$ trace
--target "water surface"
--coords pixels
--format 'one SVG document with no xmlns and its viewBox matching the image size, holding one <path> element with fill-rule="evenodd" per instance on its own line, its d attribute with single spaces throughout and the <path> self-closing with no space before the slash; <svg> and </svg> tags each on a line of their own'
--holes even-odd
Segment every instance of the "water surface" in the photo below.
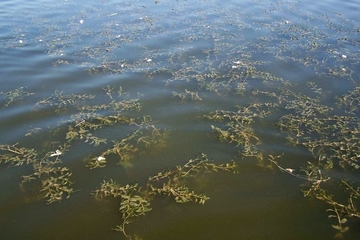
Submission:
<svg viewBox="0 0 360 240">
<path fill-rule="evenodd" d="M 39 192 L 42 184 L 38 181 L 22 184 L 22 176 L 32 174 L 32 166 L 26 165 L 16 167 L 5 164 L 0 165 L 0 239 L 126 239 L 123 235 L 111 229 L 120 223 L 119 202 L 115 199 L 97 200 L 90 194 L 105 180 L 113 179 L 122 184 L 137 182 L 145 187 L 148 177 L 168 168 L 183 164 L 200 153 L 205 153 L 215 162 L 220 164 L 234 160 L 239 166 L 239 174 L 221 173 L 199 177 L 194 189 L 211 197 L 203 206 L 194 203 L 178 204 L 171 199 L 157 196 L 152 203 L 152 211 L 134 220 L 127 232 L 149 239 L 332 239 L 336 232 L 330 225 L 335 223 L 327 216 L 325 203 L 304 197 L 301 188 L 307 182 L 275 169 L 260 167 L 256 158 L 242 156 L 242 146 L 219 141 L 211 126 L 226 128 L 226 123 L 213 121 L 205 117 L 217 110 L 238 111 L 237 106 L 245 107 L 256 102 L 268 102 L 269 97 L 254 92 L 275 92 L 284 87 L 294 92 L 315 96 L 306 83 L 311 82 L 321 89 L 321 102 L 335 108 L 335 97 L 343 95 L 357 87 L 359 79 L 359 16 L 360 4 L 356 1 L 238 1 L 197 0 L 179 1 L 84 1 L 66 0 L 58 1 L 38 0 L 26 3 L 16 0 L 5 0 L 0 2 L 0 114 L 0 144 L 15 145 L 35 149 L 43 154 L 53 152 L 64 143 L 69 126 L 75 127 L 86 117 L 78 113 L 79 107 L 105 105 L 115 101 L 138 101 L 139 109 L 118 112 L 140 123 L 145 118 L 157 129 L 169 132 L 165 147 L 153 148 L 138 144 L 139 151 L 127 165 L 117 165 L 118 156 L 108 156 L 106 168 L 90 169 L 85 166 L 89 160 L 98 156 L 112 145 L 112 141 L 121 140 L 136 129 L 136 125 L 116 124 L 93 131 L 95 135 L 108 141 L 95 146 L 81 140 L 72 142 L 68 150 L 61 158 L 61 165 L 71 169 L 74 193 L 67 199 L 48 205 Z M 293 147 L 286 140 L 287 132 L 281 131 L 277 125 L 281 116 L 288 113 L 287 109 L 277 108 L 268 118 L 256 119 L 252 127 L 261 144 L 255 148 L 265 156 L 284 154 L 283 159 L 287 166 L 299 169 L 314 158 L 304 147 Z M 350 230 L 344 235 L 346 239 L 359 239 L 359 221 L 350 222 Z M 104 108 L 94 111 L 102 117 L 118 113 L 116 109 Z M 63 96 L 83 96 L 75 102 Z M 339 173 L 331 173 L 339 178 Z"/>
</svg>

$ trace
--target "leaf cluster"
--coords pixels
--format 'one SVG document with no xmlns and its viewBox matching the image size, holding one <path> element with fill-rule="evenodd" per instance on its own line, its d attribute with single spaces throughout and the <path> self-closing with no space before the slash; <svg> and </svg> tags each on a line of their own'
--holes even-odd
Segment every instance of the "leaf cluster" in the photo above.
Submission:
<svg viewBox="0 0 360 240">
<path fill-rule="evenodd" d="M 66 167 L 60 167 L 56 165 L 61 164 L 60 155 L 68 149 L 68 145 L 60 146 L 56 153 L 46 153 L 42 158 L 35 149 L 20 147 L 16 145 L 0 145 L 0 151 L 5 153 L 0 155 L 0 163 L 9 163 L 15 166 L 19 166 L 25 163 L 27 165 L 31 164 L 33 169 L 32 173 L 28 175 L 24 175 L 22 181 L 23 183 L 39 179 L 41 180 L 41 188 L 40 192 L 44 193 L 43 197 L 47 202 L 48 204 L 61 201 L 66 194 L 67 199 L 74 190 L 70 186 L 73 184 L 70 179 L 72 172 Z"/>
<path fill-rule="evenodd" d="M 151 211 L 150 204 L 149 200 L 144 197 L 141 192 L 141 188 L 139 188 L 137 183 L 131 185 L 127 184 L 128 185 L 123 186 L 117 183 L 111 179 L 111 180 L 103 182 L 99 188 L 94 191 L 94 196 L 99 199 L 106 197 L 120 198 L 120 206 L 119 210 L 122 215 L 122 223 L 114 228 L 114 230 L 122 232 L 129 240 L 132 237 L 128 235 L 126 231 L 126 226 L 132 222 L 132 219 L 145 214 L 147 212 Z"/>
<path fill-rule="evenodd" d="M 213 125 L 211 127 L 218 135 L 218 137 L 221 142 L 236 143 L 236 147 L 241 147 L 241 151 L 243 155 L 247 156 L 252 155 L 256 155 L 257 153 L 256 145 L 260 144 L 260 139 L 255 135 L 254 130 L 251 124 L 255 122 L 256 119 L 263 118 L 271 114 L 268 108 L 265 104 L 253 103 L 246 107 L 238 107 L 239 111 L 229 111 L 219 110 L 210 115 L 204 116 L 211 120 L 224 122 L 225 126 L 221 128 Z"/>
<path fill-rule="evenodd" d="M 210 161 L 205 154 L 200 154 L 202 155 L 194 159 L 190 159 L 187 163 L 182 166 L 177 166 L 176 169 L 157 173 L 153 176 L 149 177 L 146 190 L 142 192 L 137 183 L 133 184 L 121 185 L 111 179 L 108 181 L 104 181 L 93 193 L 96 199 L 101 200 L 106 197 L 120 198 L 120 206 L 119 210 L 122 216 L 122 223 L 113 229 L 121 232 L 129 239 L 133 238 L 126 233 L 126 225 L 130 224 L 133 218 L 143 215 L 151 210 L 150 205 L 151 196 L 155 195 L 166 196 L 170 196 L 178 203 L 194 202 L 196 203 L 203 204 L 210 198 L 201 193 L 197 193 L 187 186 L 187 179 L 196 177 L 199 173 L 223 171 L 237 173 L 237 169 L 238 167 L 235 162 L 222 164 L 216 164 Z"/>
<path fill-rule="evenodd" d="M 124 166 L 124 162 L 126 162 L 132 159 L 137 152 L 139 152 L 139 148 L 142 146 L 147 149 L 151 149 L 153 151 L 160 150 L 167 145 L 166 139 L 167 140 L 169 133 L 168 131 L 164 130 L 157 129 L 152 123 L 151 125 L 151 120 L 148 119 L 139 124 L 135 124 L 137 128 L 132 132 L 125 137 L 121 139 L 117 140 L 113 140 L 113 145 L 101 153 L 100 156 L 105 158 L 111 155 L 115 155 L 119 157 L 119 164 Z M 86 165 L 91 169 L 96 168 L 106 167 L 106 160 L 99 161 L 97 156 L 92 158 L 90 162 Z"/>
<path fill-rule="evenodd" d="M 349 174 L 356 173 L 360 168 L 360 147 L 359 143 L 360 135 L 360 126 L 358 117 L 354 116 L 358 110 L 356 106 L 359 93 L 359 87 L 338 99 L 343 111 L 343 115 L 333 113 L 334 109 L 322 104 L 320 98 L 312 98 L 306 95 L 295 93 L 287 89 L 282 90 L 285 96 L 282 100 L 285 104 L 285 108 L 292 112 L 282 116 L 279 120 L 279 127 L 283 130 L 287 130 L 291 133 L 287 139 L 293 144 L 306 147 L 312 154 L 315 160 L 314 162 L 307 162 L 307 164 L 302 170 L 307 177 L 301 178 L 312 181 L 309 188 L 303 191 L 305 196 L 312 196 L 319 200 L 324 201 L 332 207 L 329 211 L 334 213 L 328 217 L 337 219 L 338 224 L 333 226 L 341 234 L 349 230 L 344 225 L 349 217 L 360 218 L 358 210 L 359 204 L 359 188 L 358 184 L 349 182 L 344 179 L 340 179 L 339 187 L 329 186 L 324 183 L 330 180 L 335 181 L 337 180 L 330 177 L 324 177 L 322 173 L 326 172 L 330 169 L 336 169 L 336 171 L 348 171 Z M 321 94 L 321 89 L 314 84 L 308 84 L 316 94 Z M 300 175 L 291 174 L 297 177 Z M 338 193 L 343 191 L 343 195 Z"/>
<path fill-rule="evenodd" d="M 149 178 L 148 183 L 148 187 L 151 191 L 149 192 L 152 194 L 157 194 L 174 197 L 175 201 L 179 203 L 192 202 L 197 202 L 203 205 L 209 198 L 202 194 L 198 194 L 191 190 L 186 184 L 186 179 L 190 177 L 194 177 L 202 172 L 219 171 L 219 170 L 237 173 L 237 166 L 235 162 L 217 165 L 209 160 L 205 154 L 201 154 L 201 155 L 194 159 L 190 159 L 187 163 L 182 166 L 178 166 L 173 170 L 168 170 L 157 174 Z"/>
<path fill-rule="evenodd" d="M 23 99 L 24 97 L 29 96 L 35 94 L 30 92 L 29 92 L 25 90 L 27 88 L 23 87 L 20 87 L 13 90 L 6 92 L 0 92 L 0 95 L 2 95 L 5 97 L 6 101 L 4 105 L 4 107 L 8 107 L 9 106 L 17 101 L 19 101 Z"/>
<path fill-rule="evenodd" d="M 199 95 L 198 92 L 190 91 L 186 89 L 185 88 L 184 92 L 181 92 L 179 93 L 175 91 L 172 92 L 173 96 L 173 97 L 178 98 L 182 100 L 184 100 L 188 99 L 194 101 L 202 101 L 202 99 Z"/>
<path fill-rule="evenodd" d="M 11 145 L 0 145 L 0 150 L 3 154 L 0 154 L 0 164 L 3 163 L 7 163 L 11 165 L 18 166 L 25 164 L 30 164 L 35 162 L 38 157 L 38 153 L 33 149 L 22 147 L 18 147 L 18 142 L 17 144 Z"/>
<path fill-rule="evenodd" d="M 59 108 L 67 106 L 72 106 L 79 107 L 85 100 L 90 99 L 92 99 L 96 96 L 84 94 L 64 94 L 63 91 L 56 90 L 52 95 L 36 103 L 37 106 L 42 106 L 46 105 L 53 106 L 58 106 Z"/>
</svg>

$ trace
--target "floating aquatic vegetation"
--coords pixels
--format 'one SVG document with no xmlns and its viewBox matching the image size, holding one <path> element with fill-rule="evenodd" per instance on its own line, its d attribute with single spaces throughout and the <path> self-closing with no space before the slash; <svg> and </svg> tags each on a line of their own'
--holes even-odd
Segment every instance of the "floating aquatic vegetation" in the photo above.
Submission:
<svg viewBox="0 0 360 240">
<path fill-rule="evenodd" d="M 6 100 L 4 107 L 7 107 L 12 104 L 23 99 L 24 97 L 29 96 L 35 94 L 30 92 L 29 92 L 25 90 L 27 88 L 25 87 L 19 87 L 19 88 L 12 90 L 8 92 L 0 92 L 0 95 L 3 95 Z"/>
<path fill-rule="evenodd" d="M 286 85 L 276 91 L 252 91 L 253 96 L 260 94 L 267 97 L 268 102 L 253 103 L 246 107 L 238 107 L 239 111 L 231 111 L 219 110 L 205 117 L 220 124 L 210 126 L 218 135 L 219 140 L 223 142 L 234 143 L 240 148 L 244 157 L 256 157 L 262 166 L 267 167 L 263 154 L 257 150 L 261 145 L 261 139 L 255 134 L 252 126 L 261 119 L 267 119 L 275 114 L 279 119 L 277 124 L 280 130 L 289 132 L 287 140 L 296 146 L 303 146 L 311 152 L 314 158 L 313 162 L 308 161 L 299 169 L 292 167 L 282 167 L 287 164 L 280 159 L 283 154 L 277 156 L 269 155 L 267 160 L 274 164 L 280 170 L 292 176 L 309 182 L 308 188 L 303 190 L 305 196 L 312 196 L 329 204 L 332 208 L 327 211 L 333 213 L 328 217 L 337 219 L 337 224 L 332 226 L 342 234 L 350 228 L 345 225 L 348 218 L 360 218 L 358 210 L 359 204 L 359 182 L 345 181 L 329 174 L 333 168 L 339 171 L 350 171 L 349 176 L 357 173 L 360 168 L 360 147 L 358 143 L 359 137 L 358 101 L 358 87 L 341 97 L 337 97 L 340 109 L 336 109 L 325 104 L 322 88 L 318 87 L 313 81 L 306 84 L 311 91 L 308 95 L 290 90 Z M 340 197 L 339 192 L 344 192 Z"/>
<path fill-rule="evenodd" d="M 138 128 L 132 132 L 125 137 L 121 139 L 113 140 L 113 145 L 101 153 L 99 157 L 95 156 L 87 165 L 90 169 L 96 168 L 105 167 L 106 163 L 106 159 L 101 159 L 111 155 L 117 155 L 119 158 L 119 164 L 125 166 L 131 166 L 131 164 L 127 164 L 127 162 L 132 159 L 142 146 L 147 150 L 156 151 L 163 149 L 167 145 L 166 140 L 168 138 L 169 132 L 165 130 L 161 130 L 156 128 L 151 122 L 151 118 L 147 116 L 142 119 L 141 124 L 133 123 Z"/>
<path fill-rule="evenodd" d="M 343 95 L 342 97 L 338 97 L 338 101 L 341 106 L 345 106 L 347 108 L 349 113 L 356 115 L 357 112 L 360 104 L 360 86 L 356 86 L 354 89 L 347 94 Z"/>
<path fill-rule="evenodd" d="M 93 146 L 97 146 L 101 143 L 106 143 L 106 139 L 97 137 L 95 136 L 88 130 L 86 128 L 80 127 L 77 129 L 71 126 L 69 126 L 68 131 L 66 134 L 66 138 L 69 142 L 75 140 L 79 139 L 81 140 L 85 140 L 85 142 L 90 142 L 88 143 L 95 145 Z M 99 123 L 99 127 L 101 126 Z"/>
<path fill-rule="evenodd" d="M 111 179 L 108 181 L 104 181 L 93 193 L 94 197 L 99 200 L 101 200 L 106 197 L 120 198 L 120 206 L 119 210 L 122 216 L 122 223 L 114 228 L 112 229 L 123 233 L 127 239 L 133 239 L 126 231 L 126 225 L 130 224 L 134 218 L 144 215 L 151 210 L 150 203 L 153 195 L 170 196 L 178 203 L 194 202 L 196 203 L 203 204 L 210 198 L 201 193 L 197 193 L 187 186 L 187 180 L 208 172 L 214 172 L 223 171 L 237 173 L 238 166 L 235 162 L 220 164 L 216 164 L 208 159 L 208 157 L 204 154 L 194 159 L 190 159 L 187 163 L 182 166 L 177 166 L 176 169 L 157 173 L 156 175 L 149 177 L 146 190 L 141 190 L 137 183 L 133 184 L 127 184 L 124 186 Z"/>
<path fill-rule="evenodd" d="M 179 93 L 175 91 L 173 91 L 173 97 L 176 97 L 182 100 L 189 99 L 195 101 L 200 101 L 202 100 L 198 93 L 199 92 L 188 91 L 190 90 L 185 89 L 185 90 L 186 91 Z"/>
<path fill-rule="evenodd" d="M 156 128 L 153 124 L 149 123 L 143 123 L 140 127 L 139 129 L 141 133 L 140 137 L 137 138 L 137 144 L 145 146 L 145 148 L 150 149 L 153 151 L 158 151 L 165 148 L 167 145 L 167 140 L 169 136 L 170 132 L 165 129 L 164 130 Z"/>
<path fill-rule="evenodd" d="M 23 176 L 23 183 L 39 179 L 41 180 L 41 192 L 48 203 L 59 202 L 66 196 L 68 198 L 74 191 L 70 186 L 74 183 L 69 179 L 72 173 L 69 168 L 57 166 L 61 163 L 60 157 L 67 151 L 71 151 L 71 147 L 74 142 L 83 141 L 90 144 L 95 147 L 107 144 L 108 139 L 100 137 L 94 135 L 94 131 L 119 124 L 129 126 L 133 126 L 133 131 L 125 137 L 111 140 L 114 144 L 86 164 L 90 169 L 94 168 L 105 167 L 108 155 L 114 154 L 119 156 L 119 162 L 129 161 L 140 148 L 147 149 L 151 147 L 152 150 L 160 149 L 166 146 L 166 139 L 168 136 L 168 131 L 157 129 L 151 122 L 151 117 L 147 116 L 136 120 L 123 114 L 126 111 L 139 111 L 141 106 L 139 99 L 128 99 L 127 94 L 123 92 L 121 86 L 116 93 L 113 87 L 108 86 L 104 89 L 111 102 L 100 104 L 87 104 L 96 96 L 84 94 L 65 94 L 61 91 L 57 91 L 52 95 L 36 103 L 36 107 L 47 105 L 48 106 L 54 106 L 54 112 L 59 114 L 59 110 L 71 113 L 69 118 L 59 123 L 60 127 L 50 129 L 55 137 L 64 133 L 57 128 L 62 128 L 63 124 L 67 125 L 67 131 L 65 134 L 66 143 L 55 151 L 46 153 L 42 157 L 36 149 L 22 147 L 18 147 L 18 144 L 10 145 L 0 145 L 0 150 L 4 153 L 0 155 L 0 163 L 8 164 L 16 166 L 27 165 L 31 164 L 33 167 L 33 173 Z M 32 128 L 24 135 L 29 136 L 33 136 L 41 130 L 41 128 Z M 104 115 L 104 111 L 111 114 Z"/>
<path fill-rule="evenodd" d="M 280 118 L 279 125 L 281 129 L 288 128 L 295 136 L 288 136 L 292 143 L 302 145 L 308 148 L 314 157 L 318 159 L 318 165 L 323 165 L 331 168 L 335 164 L 344 168 L 348 167 L 356 169 L 360 169 L 357 152 L 360 150 L 357 144 L 359 132 L 359 122 L 358 118 L 350 115 L 338 115 L 332 113 L 334 109 L 325 105 L 320 104 L 320 100 L 286 91 L 285 94 L 290 94 L 285 108 L 291 110 L 295 110 L 295 113 L 285 115 Z M 353 101 L 350 97 L 348 103 L 350 106 Z"/>
<path fill-rule="evenodd" d="M 304 190 L 304 196 L 312 196 L 327 203 L 332 206 L 330 218 L 337 218 L 338 224 L 332 227 L 338 230 L 340 235 L 350 229 L 344 225 L 349 217 L 360 218 L 358 207 L 359 186 L 358 182 L 351 182 L 328 175 L 332 169 L 337 169 L 337 171 L 349 171 L 349 176 L 358 172 L 360 168 L 360 159 L 358 153 L 360 150 L 359 141 L 359 119 L 354 116 L 357 112 L 357 108 L 352 105 L 356 102 L 357 88 L 355 90 L 339 99 L 342 106 L 343 115 L 334 114 L 335 109 L 326 105 L 320 103 L 321 99 L 298 94 L 286 89 L 283 92 L 286 97 L 281 99 L 285 102 L 285 108 L 294 112 L 282 116 L 279 120 L 279 127 L 283 130 L 287 129 L 291 133 L 287 139 L 294 145 L 301 145 L 307 148 L 311 152 L 314 157 L 314 162 L 308 162 L 301 171 L 306 175 L 303 177 L 293 173 L 293 169 L 289 170 L 283 168 L 277 163 L 273 161 L 280 169 L 285 171 L 296 177 L 309 180 L 311 183 L 308 189 Z M 312 83 L 308 84 L 316 94 L 321 94 L 321 89 Z M 338 187 L 330 186 L 325 183 L 330 182 L 339 182 Z M 339 192 L 343 193 L 339 197 Z M 339 113 L 338 109 L 335 110 Z"/>
<path fill-rule="evenodd" d="M 28 164 L 33 163 L 36 158 L 38 157 L 38 153 L 33 149 L 30 149 L 22 147 L 17 147 L 18 143 L 13 145 L 0 145 L 0 149 L 3 153 L 0 156 L 0 163 L 9 163 L 10 165 L 19 166 L 25 164 L 23 163 Z"/>
<path fill-rule="evenodd" d="M 106 166 L 106 159 L 102 159 L 102 158 L 106 158 L 109 154 L 110 155 L 114 154 L 120 157 L 119 162 L 120 165 L 122 161 L 129 161 L 134 155 L 138 150 L 138 149 L 135 144 L 130 140 L 132 140 L 140 135 L 140 131 L 138 130 L 133 132 L 124 138 L 123 138 L 119 140 L 114 140 L 113 143 L 113 147 L 109 148 L 100 154 L 100 157 L 94 156 L 96 157 L 92 158 L 90 162 L 88 162 L 86 166 L 90 168 L 91 169 L 97 168 L 101 168 Z"/>
<path fill-rule="evenodd" d="M 87 99 L 93 99 L 94 97 L 93 95 L 81 94 L 82 95 L 76 94 L 65 94 L 61 91 L 56 90 L 53 95 L 50 96 L 40 101 L 35 105 L 37 105 L 41 106 L 42 105 L 46 105 L 63 107 L 71 105 L 76 106 L 83 102 Z"/>
<path fill-rule="evenodd" d="M 258 156 L 258 149 L 255 147 L 261 143 L 260 139 L 257 137 L 251 125 L 256 119 L 265 118 L 271 114 L 271 107 L 277 106 L 270 103 L 253 103 L 246 107 L 242 107 L 238 106 L 239 111 L 229 111 L 219 110 L 209 115 L 204 116 L 211 120 L 219 122 L 226 123 L 224 127 L 219 127 L 212 125 L 211 127 L 218 135 L 219 140 L 231 143 L 236 143 L 237 147 L 241 147 L 241 154 L 244 156 Z"/>
<path fill-rule="evenodd" d="M 25 163 L 27 165 L 31 164 L 33 168 L 33 174 L 23 176 L 22 184 L 34 180 L 41 179 L 41 188 L 40 193 L 43 193 L 43 198 L 46 199 L 47 203 L 60 202 L 64 197 L 69 198 L 74 191 L 70 186 L 74 183 L 69 179 L 72 174 L 70 169 L 66 167 L 56 166 L 61 163 L 60 156 L 67 150 L 68 146 L 65 145 L 58 148 L 62 150 L 47 153 L 42 157 L 35 149 L 31 149 L 23 147 L 18 147 L 16 143 L 15 145 L 1 145 L 0 150 L 2 153 L 0 156 L 0 163 L 8 163 L 15 166 L 19 166 Z"/>
<path fill-rule="evenodd" d="M 113 229 L 120 232 L 124 234 L 126 238 L 131 239 L 131 238 L 126 231 L 126 225 L 130 224 L 134 220 L 132 219 L 145 214 L 147 212 L 151 211 L 149 199 L 145 198 L 141 192 L 141 188 L 136 183 L 131 185 L 129 184 L 123 186 L 117 183 L 111 179 L 102 183 L 99 188 L 94 191 L 93 194 L 97 199 L 101 199 L 105 197 L 121 198 L 119 210 L 122 216 L 122 223 L 114 228 Z"/>
<path fill-rule="evenodd" d="M 106 94 L 110 97 L 111 101 L 106 104 L 87 105 L 84 101 L 81 105 L 76 105 L 77 112 L 71 115 L 71 120 L 74 124 L 69 125 L 66 137 L 69 143 L 76 140 L 81 140 L 95 146 L 102 144 L 106 144 L 107 139 L 95 136 L 94 131 L 108 126 L 112 126 L 118 124 L 124 124 L 128 125 L 135 124 L 135 120 L 124 115 L 123 112 L 128 111 L 137 111 L 140 109 L 141 105 L 138 99 L 121 99 L 115 100 L 112 93 L 113 88 L 108 87 L 106 90 Z M 93 97 L 75 95 L 75 99 L 79 98 L 83 101 L 87 99 L 92 99 Z M 76 103 L 72 95 L 69 102 L 75 105 Z M 105 111 L 111 111 L 108 115 L 101 114 Z M 121 86 L 118 93 L 121 96 Z"/>
<path fill-rule="evenodd" d="M 146 15 L 145 6 L 131 4 L 119 6 L 104 14 L 93 8 L 91 16 L 75 16 L 69 21 L 61 21 L 42 26 L 41 37 L 37 41 L 53 59 L 53 66 L 79 64 L 87 73 L 115 75 L 138 73 L 145 81 L 157 84 L 162 81 L 173 94 L 173 98 L 206 102 L 209 92 L 223 99 L 236 99 L 235 110 L 217 110 L 205 116 L 213 122 L 211 128 L 220 141 L 236 145 L 243 157 L 254 157 L 265 166 L 267 160 L 291 176 L 309 181 L 309 188 L 304 190 L 305 196 L 313 196 L 333 206 L 331 217 L 337 219 L 339 225 L 332 226 L 344 233 L 347 229 L 346 222 L 349 217 L 358 217 L 359 182 L 341 181 L 338 188 L 326 185 L 338 181 L 335 177 L 326 175 L 332 169 L 357 174 L 360 167 L 359 158 L 359 88 L 356 83 L 359 76 L 358 27 L 337 14 L 316 16 L 300 10 L 293 1 L 278 1 L 269 5 L 259 1 L 250 2 L 257 6 L 248 13 L 230 4 L 221 8 L 213 1 L 203 3 L 216 6 L 216 12 L 204 7 L 177 8 L 175 3 L 164 1 L 162 5 L 176 9 L 171 16 L 154 14 Z M 63 152 L 80 142 L 90 144 L 91 154 L 85 165 L 91 169 L 106 167 L 116 156 L 120 165 L 131 166 L 131 160 L 142 154 L 160 153 L 166 146 L 170 135 L 166 129 L 160 129 L 147 117 L 141 118 L 142 103 L 139 98 L 132 98 L 120 87 L 104 86 L 105 97 L 85 94 L 69 94 L 59 91 L 39 101 L 36 106 L 50 107 L 63 119 L 55 129 L 50 127 L 51 134 L 68 145 L 62 149 L 42 154 L 31 148 L 24 148 L 17 145 L 1 145 L 0 162 L 16 166 L 33 164 L 33 173 L 24 177 L 24 182 L 40 178 L 42 182 L 41 191 L 49 203 L 58 201 L 72 193 L 69 168 L 58 166 Z M 207 196 L 195 192 L 181 181 L 204 170 L 230 170 L 233 165 L 213 166 L 200 158 L 180 167 L 160 173 L 150 178 L 145 191 L 174 198 L 176 202 L 193 201 L 203 203 L 208 200 Z M 262 120 L 272 122 L 277 118 L 278 136 L 286 135 L 289 142 L 300 149 L 305 148 L 313 155 L 313 161 L 305 162 L 300 166 L 289 166 L 277 153 L 269 154 L 262 149 L 263 139 L 256 127 Z M 116 197 L 129 196 L 121 201 L 123 224 L 116 228 L 126 235 L 125 227 L 131 219 L 131 213 L 137 216 L 149 211 L 147 195 L 143 195 L 137 184 L 121 186 L 113 182 L 105 182 L 101 187 L 103 195 Z M 356 88 L 337 98 L 340 108 L 335 107 L 323 98 L 332 98 L 322 89 L 329 83 L 343 86 L 344 80 Z M 305 74 L 311 72 L 312 81 L 306 85 L 312 90 L 310 94 L 307 89 L 297 90 L 297 80 L 290 68 L 301 68 Z M 22 87 L 6 93 L 0 93 L 5 99 L 5 107 L 15 103 L 31 94 Z M 6 39 L 5 48 L 28 46 L 30 39 L 26 39 L 30 34 L 22 33 L 18 28 L 14 46 Z M 100 30 L 87 27 L 97 16 L 102 24 Z M 39 128 L 31 126 L 25 136 L 32 136 L 39 132 Z M 70 56 L 79 42 L 84 40 L 88 44 Z M 167 32 L 175 36 L 169 41 L 161 41 Z M 328 82 L 318 85 L 316 76 Z M 33 18 L 32 22 L 41 22 L 50 20 Z M 279 17 L 282 11 L 286 11 L 286 18 Z M 167 43 L 165 48 L 155 42 Z M 114 19 L 123 15 L 131 18 Z M 112 187 L 116 193 L 108 193 Z M 286 75 L 288 65 L 291 73 Z M 185 0 L 180 4 L 189 4 Z M 178 88 L 170 88 L 177 84 Z"/>
<path fill-rule="evenodd" d="M 210 198 L 202 194 L 198 194 L 191 190 L 188 186 L 184 184 L 186 178 L 192 177 L 196 176 L 202 172 L 219 171 L 219 170 L 237 173 L 237 166 L 235 162 L 217 165 L 214 163 L 209 161 L 208 157 L 204 154 L 200 154 L 202 155 L 194 159 L 190 159 L 187 163 L 182 166 L 177 166 L 176 170 L 168 170 L 157 174 L 149 178 L 148 184 L 148 188 L 151 189 L 151 194 L 156 194 L 174 197 L 175 201 L 179 203 L 191 202 L 195 202 L 203 204 Z"/>
</svg>

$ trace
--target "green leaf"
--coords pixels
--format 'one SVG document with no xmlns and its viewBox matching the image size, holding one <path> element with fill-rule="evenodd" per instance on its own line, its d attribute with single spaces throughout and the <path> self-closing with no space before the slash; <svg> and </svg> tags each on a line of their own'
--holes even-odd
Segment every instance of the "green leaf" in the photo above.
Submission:
<svg viewBox="0 0 360 240">
<path fill-rule="evenodd" d="M 341 230 L 341 226 L 335 225 L 331 225 L 334 229 Z"/>
<path fill-rule="evenodd" d="M 347 220 L 348 219 L 344 218 L 340 220 L 340 223 L 343 224 L 347 222 Z"/>
</svg>

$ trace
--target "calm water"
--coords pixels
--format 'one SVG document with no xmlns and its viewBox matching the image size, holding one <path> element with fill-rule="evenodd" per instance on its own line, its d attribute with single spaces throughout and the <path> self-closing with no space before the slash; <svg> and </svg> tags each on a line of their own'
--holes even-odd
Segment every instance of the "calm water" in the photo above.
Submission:
<svg viewBox="0 0 360 240">
<path fill-rule="evenodd" d="M 106 168 L 91 170 L 85 166 L 89 160 L 99 155 L 115 141 L 124 138 L 134 129 L 133 125 L 116 124 L 94 131 L 94 135 L 107 139 L 107 144 L 90 145 L 82 140 L 73 142 L 60 163 L 72 171 L 71 181 L 76 192 L 68 199 L 48 205 L 38 193 L 41 185 L 37 180 L 21 185 L 22 176 L 32 174 L 32 166 L 17 167 L 6 164 L 0 165 L 0 239 L 125 239 L 123 234 L 110 230 L 120 223 L 119 201 L 112 199 L 96 201 L 91 194 L 104 180 L 113 179 L 122 184 L 137 182 L 145 187 L 148 177 L 162 170 L 184 164 L 189 159 L 200 153 L 205 153 L 218 164 L 234 160 L 239 166 L 239 174 L 222 173 L 200 176 L 194 188 L 211 198 L 204 206 L 193 203 L 177 204 L 171 199 L 158 197 L 152 203 L 152 211 L 136 219 L 128 227 L 128 233 L 140 235 L 145 239 L 332 239 L 336 232 L 330 225 L 335 223 L 326 216 L 327 204 L 303 196 L 301 188 L 306 182 L 282 172 L 259 167 L 253 158 L 241 157 L 237 145 L 218 141 L 210 125 L 224 126 L 205 117 L 217 110 L 235 111 L 237 105 L 246 106 L 256 101 L 267 101 L 265 97 L 252 95 L 254 91 L 273 91 L 284 86 L 291 86 L 292 91 L 308 93 L 307 82 L 313 82 L 321 88 L 324 104 L 334 104 L 334 97 L 343 95 L 359 84 L 360 31 L 359 20 L 360 5 L 356 0 L 298 1 L 207 1 L 203 0 L 113 1 L 38 0 L 34 1 L 2 0 L 0 4 L 0 143 L 36 149 L 41 153 L 53 152 L 63 143 L 69 126 L 73 126 L 80 121 L 76 109 L 68 98 L 59 99 L 59 91 L 65 96 L 91 95 L 95 98 L 79 101 L 80 106 L 106 104 L 116 99 L 126 100 L 137 99 L 141 105 L 140 110 L 124 111 L 123 115 L 136 119 L 148 118 L 155 127 L 169 132 L 165 147 L 149 149 L 139 144 L 139 154 L 129 161 L 131 166 L 115 165 L 119 157 L 109 156 Z M 277 122 L 284 108 L 270 117 L 254 124 L 254 134 L 260 138 L 262 154 L 283 154 L 287 166 L 297 168 L 314 159 L 306 149 L 290 147 L 286 142 L 286 133 L 280 131 Z M 360 239 L 359 222 L 353 222 L 345 235 L 345 239 Z M 96 112 L 105 117 L 113 113 L 107 108 Z M 120 86 L 123 92 L 118 96 Z"/>
</svg>

